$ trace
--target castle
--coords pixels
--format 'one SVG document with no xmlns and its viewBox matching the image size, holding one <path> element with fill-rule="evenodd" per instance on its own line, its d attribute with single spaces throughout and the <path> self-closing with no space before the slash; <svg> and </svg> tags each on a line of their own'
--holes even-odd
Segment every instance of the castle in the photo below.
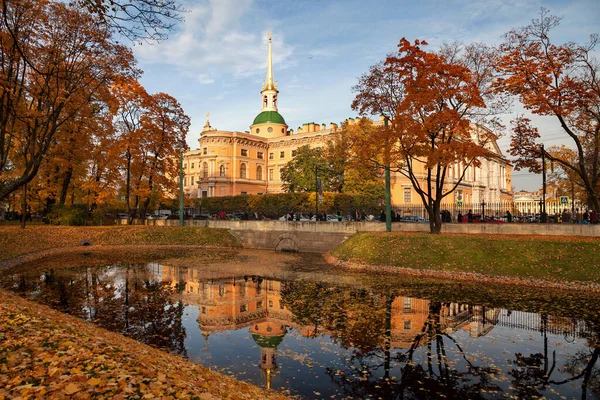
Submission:
<svg viewBox="0 0 600 400">
<path fill-rule="evenodd" d="M 338 124 L 305 123 L 295 131 L 289 128 L 284 118 L 278 111 L 278 88 L 273 76 L 272 55 L 272 40 L 269 32 L 267 70 L 261 93 L 261 110 L 252 123 L 249 131 L 241 132 L 219 130 L 210 126 L 209 113 L 201 135 L 198 149 L 184 153 L 184 191 L 188 197 L 215 197 L 247 194 L 282 193 L 281 169 L 296 156 L 296 150 L 302 146 L 318 147 L 325 146 L 332 133 L 338 128 Z M 454 193 L 453 201 L 467 204 L 485 201 L 489 203 L 512 200 L 511 165 L 503 155 L 496 142 L 492 141 L 484 146 L 494 155 L 483 160 L 480 167 L 469 167 L 461 183 Z M 409 179 L 397 173 L 393 173 L 391 179 L 392 207 L 420 203 L 420 198 L 414 190 Z M 461 165 L 451 168 L 447 180 L 447 186 L 454 185 L 460 177 Z M 357 123 L 355 119 L 351 118 L 345 121 L 349 124 Z M 424 183 L 427 175 L 424 169 L 421 174 Z M 382 118 L 374 124 L 384 124 Z"/>
</svg>

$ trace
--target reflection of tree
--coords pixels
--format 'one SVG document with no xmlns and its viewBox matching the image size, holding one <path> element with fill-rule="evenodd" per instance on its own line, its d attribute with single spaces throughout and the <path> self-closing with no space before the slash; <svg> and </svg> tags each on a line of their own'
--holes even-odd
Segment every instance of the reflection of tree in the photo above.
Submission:
<svg viewBox="0 0 600 400">
<path fill-rule="evenodd" d="M 587 399 L 588 389 L 594 398 L 600 398 L 600 367 L 596 365 L 600 356 L 600 322 L 596 322 L 592 324 L 591 330 L 593 333 L 588 339 L 588 349 L 578 351 L 565 365 L 564 370 L 572 377 L 559 381 L 549 380 L 549 384 L 560 385 L 576 381 L 581 380 L 581 399 Z"/>
<path fill-rule="evenodd" d="M 394 294 L 378 295 L 363 290 L 332 288 L 321 283 L 303 282 L 287 282 L 282 291 L 282 300 L 294 315 L 294 323 L 313 327 L 315 333 L 328 333 L 345 347 L 352 349 L 352 356 L 344 360 L 344 367 L 339 369 L 328 368 L 327 373 L 332 381 L 336 383 L 346 396 L 357 397 L 405 398 L 431 398 L 442 396 L 453 398 L 483 398 L 482 390 L 497 393 L 501 389 L 492 382 L 490 375 L 501 372 L 497 367 L 478 367 L 467 358 L 458 342 L 450 335 L 444 332 L 442 313 L 449 305 L 438 302 L 430 302 L 427 316 L 420 333 L 416 335 L 408 349 L 392 355 L 391 342 L 391 316 Z M 464 371 L 458 371 L 448 357 L 449 346 L 464 359 L 466 367 Z M 400 368 L 400 378 L 393 376 L 395 367 Z M 417 353 L 422 357 L 423 363 L 417 361 Z"/>
<path fill-rule="evenodd" d="M 175 300 L 175 290 L 149 273 L 145 265 L 125 265 L 121 266 L 52 269 L 44 272 L 40 275 L 23 273 L 13 278 L 16 284 L 10 285 L 32 300 L 45 304 L 69 314 L 92 321 L 101 327 L 124 334 L 137 340 L 175 353 L 185 353 L 184 341 L 186 333 L 181 323 L 183 312 L 183 302 Z"/>
<path fill-rule="evenodd" d="M 549 360 L 547 331 L 548 315 L 541 315 L 542 332 L 544 343 L 544 352 L 531 354 L 527 356 L 520 353 L 515 354 L 514 368 L 507 373 L 514 378 L 512 382 L 520 397 L 541 397 L 548 386 L 558 386 L 577 381 L 581 381 L 581 398 L 586 400 L 588 387 L 597 398 L 600 393 L 600 369 L 596 366 L 600 353 L 600 342 L 598 342 L 598 326 L 592 328 L 593 334 L 589 341 L 589 346 L 587 350 L 580 350 L 572 357 L 568 361 L 562 369 L 572 377 L 556 380 L 551 378 L 556 369 L 555 352 L 552 352 L 552 361 Z"/>
</svg>

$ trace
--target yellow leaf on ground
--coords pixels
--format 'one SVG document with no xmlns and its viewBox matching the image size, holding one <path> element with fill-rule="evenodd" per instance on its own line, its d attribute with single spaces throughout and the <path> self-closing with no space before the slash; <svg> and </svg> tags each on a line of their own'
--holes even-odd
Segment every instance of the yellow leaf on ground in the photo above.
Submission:
<svg viewBox="0 0 600 400">
<path fill-rule="evenodd" d="M 65 388 L 64 390 L 66 394 L 71 395 L 80 391 L 81 389 L 79 386 L 73 383 L 69 383 Z"/>
<path fill-rule="evenodd" d="M 95 386 L 99 384 L 101 381 L 100 379 L 96 378 L 90 378 L 87 382 L 87 384 L 91 386 Z"/>
</svg>

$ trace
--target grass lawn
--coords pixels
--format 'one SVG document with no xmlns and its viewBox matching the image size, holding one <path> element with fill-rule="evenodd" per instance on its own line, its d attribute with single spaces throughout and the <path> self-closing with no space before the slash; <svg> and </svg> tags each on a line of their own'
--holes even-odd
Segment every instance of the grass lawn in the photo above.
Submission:
<svg viewBox="0 0 600 400">
<path fill-rule="evenodd" d="M 462 272 L 473 272 L 496 276 L 543 279 L 553 281 L 576 281 L 600 283 L 600 240 L 593 238 L 534 236 L 458 235 L 436 235 L 416 233 L 359 233 L 338 246 L 332 253 L 337 259 L 364 264 Z"/>
<path fill-rule="evenodd" d="M 45 226 L 29 226 L 24 230 L 16 226 L 0 226 L 0 261 L 7 260 L 28 253 L 55 248 L 79 246 L 82 240 L 88 240 L 94 245 L 190 245 L 240 247 L 239 241 L 226 229 L 200 227 L 121 226 L 74 227 L 62 226 Z"/>
</svg>

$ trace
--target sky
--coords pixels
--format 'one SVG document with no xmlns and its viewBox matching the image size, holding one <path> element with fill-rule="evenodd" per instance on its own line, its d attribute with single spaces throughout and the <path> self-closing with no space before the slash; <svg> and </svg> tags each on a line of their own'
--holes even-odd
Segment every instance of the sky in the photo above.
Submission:
<svg viewBox="0 0 600 400">
<path fill-rule="evenodd" d="M 279 88 L 279 111 L 294 131 L 305 122 L 338 123 L 357 114 L 350 106 L 354 96 L 352 88 L 371 65 L 385 59 L 387 54 L 395 50 L 401 38 L 426 40 L 430 50 L 438 50 L 441 44 L 451 42 L 500 44 L 503 34 L 513 28 L 527 25 L 538 16 L 543 6 L 562 19 L 562 23 L 552 34 L 553 43 L 561 44 L 570 41 L 584 44 L 592 33 L 600 33 L 600 0 L 549 1 L 543 0 L 411 1 L 395 0 L 186 0 L 183 4 L 188 11 L 183 22 L 162 43 L 134 45 L 133 51 L 144 73 L 141 82 L 149 93 L 166 92 L 177 99 L 192 122 L 187 142 L 191 149 L 198 149 L 198 140 L 209 111 L 211 126 L 221 130 L 246 131 L 261 108 L 261 85 L 266 73 L 268 32 L 273 31 L 273 73 Z M 548 117 L 533 117 L 546 146 L 567 144 L 556 121 Z M 513 171 L 513 190 L 537 190 L 541 185 L 541 176 L 521 171 Z M 509 121 L 525 111 L 517 102 L 509 114 L 501 116 L 507 126 L 498 142 L 505 155 L 510 141 L 508 129 Z"/>
</svg>

